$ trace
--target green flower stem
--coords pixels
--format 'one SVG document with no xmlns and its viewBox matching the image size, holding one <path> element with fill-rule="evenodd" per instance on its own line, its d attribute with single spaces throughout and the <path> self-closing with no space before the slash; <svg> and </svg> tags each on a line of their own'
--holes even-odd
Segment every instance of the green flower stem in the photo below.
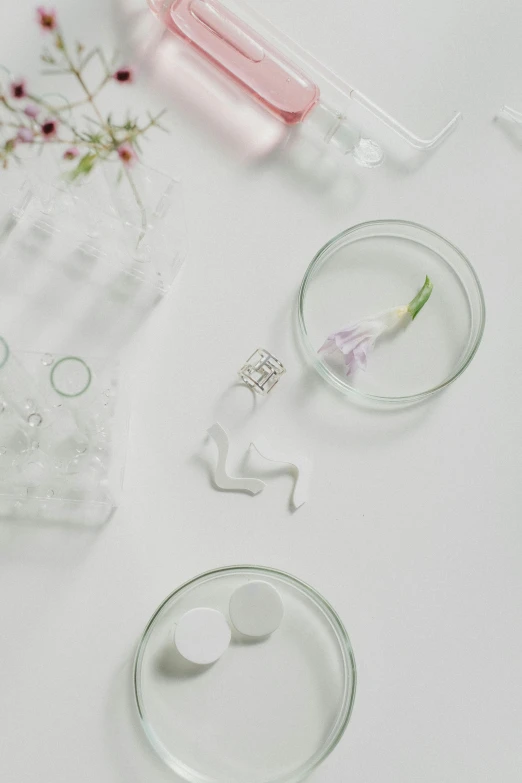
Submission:
<svg viewBox="0 0 522 783">
<path fill-rule="evenodd" d="M 2 135 L 0 142 L 0 167 L 6 168 L 10 159 L 16 159 L 16 136 L 8 137 L 11 129 L 29 128 L 33 135 L 30 143 L 39 148 L 49 144 L 74 146 L 80 148 L 80 157 L 75 166 L 67 175 L 71 179 L 88 174 L 97 163 L 115 159 L 122 145 L 130 145 L 135 151 L 140 152 L 139 141 L 152 126 L 164 130 L 159 122 L 163 112 L 154 117 L 148 112 L 148 120 L 140 127 L 139 119 L 134 119 L 129 115 L 123 124 L 119 125 L 113 122 L 111 115 L 103 116 L 96 102 L 98 95 L 114 78 L 114 64 L 109 62 L 99 46 L 86 53 L 83 44 L 76 42 L 74 52 L 67 44 L 60 27 L 56 27 L 53 36 L 54 51 L 45 47 L 40 59 L 49 66 L 44 72 L 49 75 L 66 74 L 74 77 L 82 92 L 77 101 L 53 106 L 53 101 L 28 93 L 24 96 L 43 110 L 51 118 L 57 120 L 61 132 L 57 133 L 51 138 L 45 137 L 41 128 L 41 119 L 28 119 L 24 112 L 24 103 L 10 100 L 7 93 L 0 92 L 0 107 L 6 114 L 5 120 L 0 119 L 0 131 Z M 147 233 L 148 223 L 145 205 L 141 197 L 131 169 L 121 160 L 121 173 L 118 179 L 126 178 L 141 216 L 141 229 L 137 243 L 138 247 Z M 102 74 L 96 85 L 91 90 L 84 76 L 86 66 L 97 56 L 102 66 Z M 83 131 L 70 110 L 90 106 L 91 110 L 82 118 L 87 120 L 87 126 Z"/>
<path fill-rule="evenodd" d="M 133 178 L 129 170 L 123 165 L 123 171 L 129 183 L 141 213 L 141 229 L 136 246 L 138 248 L 145 236 L 148 226 L 147 216 L 145 208 Z"/>
<path fill-rule="evenodd" d="M 428 300 L 432 292 L 433 284 L 427 275 L 425 281 L 422 287 L 416 295 L 407 306 L 407 310 L 413 320 Z"/>
<path fill-rule="evenodd" d="M 60 31 L 58 29 L 58 35 L 62 45 L 61 48 L 72 74 L 76 77 L 86 96 L 87 101 L 91 106 L 97 117 L 101 125 L 109 135 L 116 150 L 120 143 L 116 137 L 109 123 L 106 122 L 94 101 L 94 96 L 91 92 L 86 84 L 80 71 L 75 65 L 67 49 Z M 141 229 L 137 244 L 139 246 L 146 233 L 148 222 L 145 207 L 142 201 L 133 178 L 128 169 L 123 165 L 123 171 L 128 181 L 141 214 Z"/>
<path fill-rule="evenodd" d="M 101 91 L 110 80 L 112 78 L 110 75 L 105 77 L 98 87 L 93 90 L 91 98 L 94 99 Z M 91 103 L 91 99 L 87 98 L 68 104 L 67 109 L 72 109 L 87 105 L 87 104 Z"/>
</svg>

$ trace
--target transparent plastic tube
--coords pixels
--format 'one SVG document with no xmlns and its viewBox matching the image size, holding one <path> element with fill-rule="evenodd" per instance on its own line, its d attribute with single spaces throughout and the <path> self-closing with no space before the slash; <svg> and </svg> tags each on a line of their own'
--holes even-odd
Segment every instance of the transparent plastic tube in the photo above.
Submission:
<svg viewBox="0 0 522 783">
<path fill-rule="evenodd" d="M 436 147 L 451 134 L 462 119 L 462 114 L 458 111 L 436 134 L 426 137 L 422 137 L 408 128 L 402 123 L 360 91 L 342 79 L 329 68 L 322 64 L 309 52 L 305 51 L 288 36 L 278 29 L 252 7 L 248 6 L 248 18 L 250 23 L 263 30 L 263 34 L 272 40 L 276 40 L 279 47 L 286 52 L 291 53 L 292 59 L 302 62 L 308 72 L 312 72 L 321 79 L 321 84 L 325 84 L 334 89 L 342 101 L 347 98 L 357 103 L 389 129 L 413 148 L 422 151 L 427 151 Z M 160 6 L 166 2 L 170 5 L 173 0 L 151 0 Z M 242 0 L 231 0 L 235 5 Z"/>
<path fill-rule="evenodd" d="M 348 126 L 342 113 L 322 102 L 319 88 L 308 75 L 288 59 L 253 29 L 217 0 L 149 0 L 150 7 L 161 19 L 168 30 L 184 40 L 243 89 L 252 98 L 283 123 L 292 126 L 307 121 L 321 134 L 326 144 L 332 143 L 343 154 L 352 154 L 358 163 L 365 166 L 377 166 L 383 161 L 383 154 L 379 145 L 368 139 L 362 139 L 358 132 Z"/>
<path fill-rule="evenodd" d="M 522 112 L 516 110 L 508 106 L 505 105 L 501 107 L 500 113 L 500 117 L 501 116 L 521 125 L 522 123 Z"/>
</svg>

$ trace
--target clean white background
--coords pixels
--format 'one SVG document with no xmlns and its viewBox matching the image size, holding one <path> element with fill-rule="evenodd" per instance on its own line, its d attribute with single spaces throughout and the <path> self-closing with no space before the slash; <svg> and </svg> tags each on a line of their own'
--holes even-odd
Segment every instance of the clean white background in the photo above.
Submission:
<svg viewBox="0 0 522 783">
<path fill-rule="evenodd" d="M 144 744 L 134 718 L 129 666 L 140 633 L 157 604 L 185 579 L 214 566 L 248 562 L 280 567 L 312 583 L 333 603 L 347 626 L 358 662 L 359 684 L 352 721 L 340 746 L 313 776 L 315 783 L 490 783 L 518 783 L 522 777 L 522 532 L 521 457 L 522 141 L 491 119 L 503 102 L 522 108 L 522 5 L 511 0 L 414 0 L 347 2 L 339 0 L 265 0 L 266 12 L 369 95 L 424 134 L 438 127 L 458 108 L 465 116 L 459 130 L 417 169 L 389 165 L 375 172 L 351 171 L 353 190 L 338 194 L 297 174 L 282 158 L 250 163 L 187 105 L 172 108 L 170 136 L 153 136 L 146 160 L 184 179 L 191 256 L 175 290 L 149 321 L 128 353 L 127 372 L 133 411 L 123 501 L 111 524 L 96 532 L 62 528 L 0 526 L 0 778 L 7 783 L 135 783 L 173 780 Z M 295 293 L 311 256 L 332 234 L 360 221 L 389 217 L 416 220 L 447 236 L 470 257 L 484 286 L 488 319 L 483 343 L 468 370 L 448 391 L 413 409 L 393 412 L 365 411 L 337 395 L 306 370 L 294 343 L 292 328 Z M 218 416 L 234 428 L 234 462 L 238 465 L 252 429 L 262 428 L 278 447 L 298 447 L 313 454 L 316 466 L 310 502 L 295 515 L 286 510 L 292 479 L 281 474 L 258 498 L 215 492 L 208 479 L 205 430 Z M 34 69 L 39 42 L 30 1 L 1 4 L 0 47 L 2 61 L 21 74 Z M 230 390 L 236 369 L 257 345 L 265 345 L 284 361 L 289 372 L 269 401 L 251 414 L 249 397 Z M 65 29 L 89 43 L 114 41 L 114 8 L 105 0 L 73 1 L 59 5 Z M 150 87 L 113 98 L 118 103 L 162 105 Z"/>
</svg>

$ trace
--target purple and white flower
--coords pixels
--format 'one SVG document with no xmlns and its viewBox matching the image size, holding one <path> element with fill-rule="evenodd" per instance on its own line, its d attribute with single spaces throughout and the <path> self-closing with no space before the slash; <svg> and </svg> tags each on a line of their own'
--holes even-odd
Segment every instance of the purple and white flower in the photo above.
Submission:
<svg viewBox="0 0 522 783">
<path fill-rule="evenodd" d="M 429 298 L 433 287 L 430 280 L 427 276 L 423 286 L 408 305 L 398 306 L 368 317 L 363 318 L 328 336 L 326 340 L 319 350 L 321 354 L 328 356 L 338 351 L 343 355 L 347 376 L 357 369 L 366 370 L 368 356 L 379 337 L 394 330 L 401 325 L 413 320 Z"/>
</svg>

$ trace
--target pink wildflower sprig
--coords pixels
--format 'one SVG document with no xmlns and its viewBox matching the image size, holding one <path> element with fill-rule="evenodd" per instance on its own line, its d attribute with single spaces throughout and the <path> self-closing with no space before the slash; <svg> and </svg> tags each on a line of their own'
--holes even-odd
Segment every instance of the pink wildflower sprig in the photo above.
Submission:
<svg viewBox="0 0 522 783">
<path fill-rule="evenodd" d="M 38 6 L 36 10 L 37 20 L 40 27 L 45 31 L 52 31 L 56 30 L 58 25 L 57 18 L 56 9 L 47 9 L 42 6 Z"/>
<path fill-rule="evenodd" d="M 126 64 L 116 68 L 116 61 L 107 59 L 98 45 L 89 50 L 79 41 L 70 47 L 61 29 L 56 9 L 39 5 L 36 10 L 36 20 L 39 27 L 46 35 L 47 43 L 42 49 L 41 59 L 45 66 L 44 75 L 70 75 L 80 91 L 78 98 L 57 104 L 30 92 L 25 78 L 14 79 L 4 88 L 0 84 L 0 166 L 6 167 L 11 159 L 16 157 L 16 146 L 23 144 L 25 149 L 46 144 L 63 145 L 62 159 L 70 164 L 66 176 L 71 180 L 85 177 L 97 166 L 109 160 L 117 161 L 121 166 L 120 175 L 128 181 L 141 213 L 143 232 L 147 225 L 144 207 L 134 180 L 132 168 L 136 162 L 141 140 L 152 127 L 162 128 L 159 121 L 163 112 L 144 121 L 130 115 L 121 124 L 113 121 L 112 116 L 104 114 L 97 103 L 97 97 L 110 83 L 131 84 L 135 81 L 135 70 Z M 95 64 L 101 71 L 96 84 L 91 86 L 89 76 Z M 80 106 L 82 110 L 77 116 L 75 110 Z"/>
<path fill-rule="evenodd" d="M 118 147 L 117 151 L 119 158 L 125 167 L 133 165 L 137 157 L 135 152 L 132 147 L 129 143 L 125 143 Z"/>
<path fill-rule="evenodd" d="M 75 147 L 70 147 L 65 150 L 63 154 L 63 158 L 66 160 L 73 160 L 77 158 L 80 154 L 79 148 Z"/>
<path fill-rule="evenodd" d="M 24 107 L 23 111 L 25 115 L 31 119 L 36 120 L 41 112 L 40 108 L 36 104 L 29 103 Z"/>
<path fill-rule="evenodd" d="M 53 118 L 47 118 L 41 123 L 40 127 L 40 131 L 44 139 L 51 139 L 56 137 L 58 132 L 58 121 Z"/>
<path fill-rule="evenodd" d="M 112 74 L 113 80 L 122 84 L 126 83 L 129 84 L 134 82 L 135 78 L 135 73 L 133 69 L 129 67 L 121 67 Z"/>
<path fill-rule="evenodd" d="M 29 128 L 24 126 L 20 126 L 17 132 L 16 141 L 24 143 L 30 143 L 34 141 L 34 132 Z"/>
<path fill-rule="evenodd" d="M 14 81 L 10 85 L 10 93 L 11 97 L 17 100 L 25 98 L 27 93 L 26 88 L 26 79 L 19 79 Z"/>
</svg>

